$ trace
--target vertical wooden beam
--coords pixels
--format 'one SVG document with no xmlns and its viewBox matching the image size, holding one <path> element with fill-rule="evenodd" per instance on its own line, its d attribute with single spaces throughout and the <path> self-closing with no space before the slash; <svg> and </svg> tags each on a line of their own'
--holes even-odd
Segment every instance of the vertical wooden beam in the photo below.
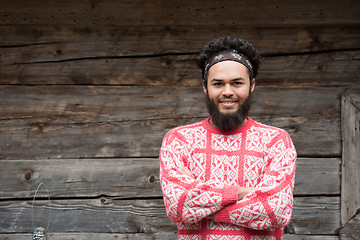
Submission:
<svg viewBox="0 0 360 240">
<path fill-rule="evenodd" d="M 344 225 L 355 215 L 360 207 L 360 94 L 356 94 L 347 94 L 342 96 L 341 117 L 342 139 L 343 148 L 342 151 L 342 177 L 341 200 L 341 224 Z"/>
</svg>

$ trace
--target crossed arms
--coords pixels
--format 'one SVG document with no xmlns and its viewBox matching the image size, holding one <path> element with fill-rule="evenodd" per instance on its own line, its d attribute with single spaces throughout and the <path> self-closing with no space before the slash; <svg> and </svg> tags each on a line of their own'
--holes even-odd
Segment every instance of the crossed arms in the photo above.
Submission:
<svg viewBox="0 0 360 240">
<path fill-rule="evenodd" d="M 251 193 L 254 189 L 255 188 L 249 187 L 240 187 L 238 188 L 237 197 L 237 201 L 239 201 L 244 198 L 247 194 Z M 183 175 L 187 176 L 195 180 L 196 179 L 195 177 L 189 169 L 185 167 L 180 167 L 178 170 L 179 173 Z"/>
<path fill-rule="evenodd" d="M 287 225 L 290 220 L 293 200 L 292 195 L 295 171 L 296 153 L 291 141 L 288 135 L 284 133 L 273 143 L 266 156 L 266 159 L 269 163 L 260 181 L 254 188 L 250 187 L 234 185 L 228 185 L 214 179 L 206 181 L 201 180 L 195 177 L 194 173 L 190 171 L 186 164 L 189 158 L 189 152 L 186 148 L 186 143 L 182 137 L 177 134 L 169 133 L 164 139 L 160 155 L 160 165 L 161 185 L 164 196 L 164 201 L 167 213 L 173 222 L 190 223 L 194 223 L 204 218 L 210 218 L 217 222 L 221 222 L 233 224 L 244 227 L 260 230 L 276 227 L 283 227 Z"/>
</svg>

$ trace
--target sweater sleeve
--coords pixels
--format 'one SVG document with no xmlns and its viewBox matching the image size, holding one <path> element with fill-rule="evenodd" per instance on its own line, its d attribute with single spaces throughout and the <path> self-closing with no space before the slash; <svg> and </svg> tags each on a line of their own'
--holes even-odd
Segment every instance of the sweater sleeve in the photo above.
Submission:
<svg viewBox="0 0 360 240">
<path fill-rule="evenodd" d="M 247 195 L 241 200 L 222 209 L 216 213 L 214 217 L 216 222 L 224 222 L 233 224 L 257 230 L 264 230 L 264 229 L 284 227 L 289 223 L 291 216 L 293 200 L 293 192 L 296 162 L 296 152 L 293 144 L 289 136 L 285 131 L 281 131 L 280 136 L 272 140 L 265 157 L 265 160 L 268 164 L 262 179 L 253 192 Z"/>
<path fill-rule="evenodd" d="M 187 152 L 186 142 L 182 135 L 172 129 L 164 138 L 160 152 L 160 182 L 163 193 L 165 206 L 167 214 L 173 222 L 180 223 L 195 223 L 208 216 L 213 214 L 229 204 L 236 203 L 239 186 L 233 186 L 224 184 L 220 182 L 212 181 L 203 182 L 181 174 L 177 171 L 182 167 L 186 166 Z"/>
</svg>

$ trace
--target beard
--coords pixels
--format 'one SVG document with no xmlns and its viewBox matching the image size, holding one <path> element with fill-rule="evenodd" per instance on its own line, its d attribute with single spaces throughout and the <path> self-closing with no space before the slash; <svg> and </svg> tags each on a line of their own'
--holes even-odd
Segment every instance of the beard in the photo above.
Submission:
<svg viewBox="0 0 360 240">
<path fill-rule="evenodd" d="M 243 125 L 246 118 L 247 117 L 251 107 L 252 101 L 252 95 L 250 92 L 249 95 L 243 102 L 239 107 L 236 112 L 230 113 L 222 113 L 219 109 L 215 102 L 210 99 L 208 95 L 207 94 L 206 101 L 207 107 L 213 123 L 216 127 L 224 131 L 228 131 L 233 130 Z"/>
</svg>

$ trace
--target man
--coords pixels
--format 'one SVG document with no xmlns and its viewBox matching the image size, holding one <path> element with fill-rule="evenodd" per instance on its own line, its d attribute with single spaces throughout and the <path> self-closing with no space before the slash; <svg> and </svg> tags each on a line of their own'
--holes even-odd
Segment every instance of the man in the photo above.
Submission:
<svg viewBox="0 0 360 240">
<path fill-rule="evenodd" d="M 296 151 L 288 134 L 283 130 L 256 122 L 247 116 L 250 109 L 251 97 L 255 87 L 255 79 L 259 67 L 260 57 L 257 50 L 249 43 L 242 39 L 227 36 L 216 39 L 206 45 L 199 56 L 197 65 L 201 68 L 203 76 L 203 88 L 206 95 L 210 117 L 203 121 L 171 130 L 164 138 L 160 153 L 160 166 L 161 184 L 167 213 L 173 222 L 177 223 L 179 239 L 194 239 L 198 240 L 221 239 L 282 239 L 283 229 L 289 222 L 291 217 L 296 157 Z"/>
</svg>

